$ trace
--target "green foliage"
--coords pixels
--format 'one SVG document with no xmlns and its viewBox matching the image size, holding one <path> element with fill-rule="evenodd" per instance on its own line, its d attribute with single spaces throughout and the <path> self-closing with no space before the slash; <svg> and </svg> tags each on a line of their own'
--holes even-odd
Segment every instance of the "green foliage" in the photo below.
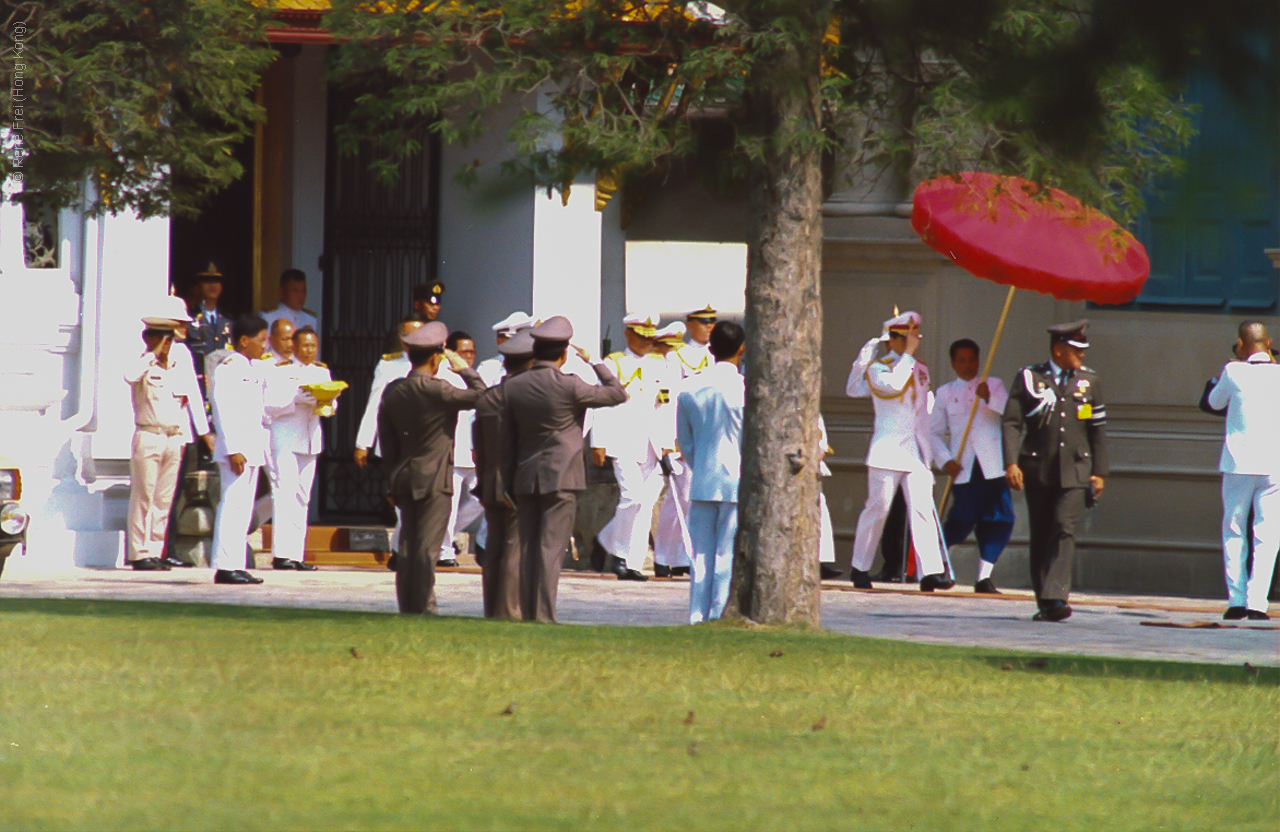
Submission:
<svg viewBox="0 0 1280 832">
<path fill-rule="evenodd" d="M 1276 785 L 1277 669 L 1015 654 L 753 628 L 544 626 L 479 620 L 229 606 L 17 599 L 0 602 L 0 829 L 851 829 L 1274 830 L 1280 806 Z"/>
<path fill-rule="evenodd" d="M 23 182 L 22 200 L 60 207 L 80 202 L 85 181 L 93 182 L 89 209 L 96 212 L 131 209 L 143 216 L 196 213 L 204 198 L 238 178 L 243 170 L 232 154 L 234 146 L 252 133 L 254 120 L 263 117 L 252 96 L 262 71 L 275 55 L 263 37 L 267 10 L 241 0 L 44 0 L 11 4 L 6 24 L 3 60 L 6 69 L 22 66 L 24 101 L 7 84 L 0 104 L 6 113 L 20 107 L 24 130 L 14 132 L 0 164 L 0 176 Z"/>
<path fill-rule="evenodd" d="M 393 176 L 399 158 L 414 149 L 414 132 L 427 124 L 452 143 L 475 138 L 484 125 L 484 111 L 511 95 L 526 97 L 525 112 L 508 125 L 518 168 L 550 188 L 564 188 L 580 170 L 644 173 L 692 150 L 688 119 L 709 114 L 729 119 L 739 130 L 734 153 L 757 161 L 778 150 L 840 152 L 856 165 L 889 166 L 906 180 L 977 168 L 1022 175 L 1063 188 L 1127 222 L 1142 211 L 1142 192 L 1154 179 L 1179 169 L 1179 155 L 1191 137 L 1191 122 L 1177 86 L 1198 49 L 1223 58 L 1257 20 L 1258 0 L 1246 0 L 1228 16 L 1184 0 L 1170 0 L 1168 26 L 1141 26 L 1158 11 L 1144 0 L 1115 0 L 1100 17 L 1089 0 L 785 0 L 721 3 L 730 13 L 713 22 L 703 3 L 600 0 L 560 3 L 531 0 L 377 3 L 336 0 L 327 24 L 343 44 L 331 62 L 334 80 L 362 91 L 359 105 L 339 131 L 344 153 L 366 140 L 380 146 L 382 175 Z M 750 94 L 771 85 L 821 85 L 822 112 L 815 117 L 754 124 L 745 121 Z M 790 49 L 802 55 L 821 50 L 822 61 L 778 62 Z M 1243 71 L 1222 59 L 1223 72 Z"/>
</svg>

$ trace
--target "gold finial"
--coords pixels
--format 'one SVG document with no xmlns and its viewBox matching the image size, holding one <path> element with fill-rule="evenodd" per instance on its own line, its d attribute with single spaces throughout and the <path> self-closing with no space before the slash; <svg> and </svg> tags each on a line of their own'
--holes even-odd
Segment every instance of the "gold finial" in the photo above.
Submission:
<svg viewBox="0 0 1280 832">
<path fill-rule="evenodd" d="M 894 304 L 893 309 L 893 316 L 896 317 L 900 314 L 899 308 L 897 304 Z"/>
</svg>

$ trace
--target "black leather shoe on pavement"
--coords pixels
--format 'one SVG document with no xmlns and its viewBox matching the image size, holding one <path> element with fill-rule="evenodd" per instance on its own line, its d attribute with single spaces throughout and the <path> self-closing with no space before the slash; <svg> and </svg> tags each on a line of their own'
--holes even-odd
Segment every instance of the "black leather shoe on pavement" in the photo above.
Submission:
<svg viewBox="0 0 1280 832">
<path fill-rule="evenodd" d="M 1072 608 L 1063 601 L 1051 601 L 1046 603 L 1046 606 L 1033 616 L 1033 621 L 1050 622 L 1060 622 L 1065 620 L 1072 615 Z"/>
<path fill-rule="evenodd" d="M 284 570 L 291 571 L 296 569 L 295 562 L 294 560 L 283 558 L 272 558 L 272 569 L 277 570 Z"/>
<path fill-rule="evenodd" d="M 691 573 L 691 567 L 687 566 L 671 567 L 671 577 L 689 577 Z"/>
<path fill-rule="evenodd" d="M 216 570 L 214 578 L 215 584 L 236 584 L 240 585 L 263 584 L 263 579 L 254 577 L 244 570 Z"/>
<path fill-rule="evenodd" d="M 459 566 L 457 559 L 441 559 L 436 562 L 436 567 L 454 568 Z"/>
<path fill-rule="evenodd" d="M 976 582 L 974 589 L 975 594 L 990 594 L 997 595 L 1001 594 L 995 586 L 992 579 L 989 578 Z"/>
<path fill-rule="evenodd" d="M 1227 608 L 1223 616 L 1223 620 L 1242 620 L 1246 618 L 1248 610 L 1244 607 L 1240 606 L 1232 606 Z"/>
<path fill-rule="evenodd" d="M 839 578 L 842 575 L 841 570 L 830 564 L 822 563 L 820 566 L 820 579 L 825 580 L 831 580 Z"/>
<path fill-rule="evenodd" d="M 614 556 L 609 556 L 607 571 L 611 572 L 621 579 L 629 570 L 624 559 Z"/>
<path fill-rule="evenodd" d="M 850 579 L 855 588 L 864 589 L 869 589 L 873 588 L 871 579 L 867 572 L 855 568 L 851 568 L 850 575 Z"/>
<path fill-rule="evenodd" d="M 159 559 L 159 562 L 171 568 L 193 568 L 194 564 L 175 558 L 168 556 Z"/>
<path fill-rule="evenodd" d="M 669 578 L 672 574 L 671 567 L 664 565 L 654 563 L 654 569 L 655 577 L 660 578 Z"/>
<path fill-rule="evenodd" d="M 642 573 L 636 570 L 628 568 L 624 568 L 618 575 L 618 580 L 625 580 L 643 582 L 648 580 L 648 577 Z"/>
<path fill-rule="evenodd" d="M 397 555 L 394 553 L 389 553 L 386 562 L 387 569 L 394 572 L 397 570 Z"/>
<path fill-rule="evenodd" d="M 307 563 L 300 561 L 292 561 L 294 565 L 294 569 L 298 571 L 315 571 L 319 568 L 316 565 Z"/>
<path fill-rule="evenodd" d="M 1271 620 L 1268 614 L 1264 612 L 1251 609 L 1247 611 L 1246 620 L 1255 621 Z"/>
<path fill-rule="evenodd" d="M 170 567 L 155 557 L 149 557 L 135 560 L 130 562 L 131 567 L 136 571 L 169 571 Z"/>
<path fill-rule="evenodd" d="M 924 576 L 920 581 L 919 586 L 920 591 L 925 592 L 932 592 L 936 590 L 947 590 L 955 586 L 955 581 L 948 578 L 943 574 L 939 573 Z"/>
</svg>

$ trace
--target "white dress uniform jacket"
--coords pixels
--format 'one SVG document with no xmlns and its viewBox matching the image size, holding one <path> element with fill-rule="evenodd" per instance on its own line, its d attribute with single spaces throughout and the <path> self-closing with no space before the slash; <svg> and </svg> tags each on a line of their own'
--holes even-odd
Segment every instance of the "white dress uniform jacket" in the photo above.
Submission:
<svg viewBox="0 0 1280 832">
<path fill-rule="evenodd" d="M 270 426 L 272 451 L 316 455 L 323 451 L 323 440 L 320 417 L 316 415 L 314 409 L 296 404 L 294 399 L 302 385 L 321 383 L 331 381 L 331 374 L 327 366 L 316 362 L 306 366 L 294 358 L 280 363 L 269 371 L 269 390 L 267 407 L 271 420 Z"/>
<path fill-rule="evenodd" d="M 689 341 L 683 346 L 670 352 L 667 357 L 668 362 L 679 375 L 679 377 L 686 378 L 700 373 L 711 367 L 714 362 L 709 352 L 709 344 L 700 344 L 695 341 Z"/>
<path fill-rule="evenodd" d="M 212 411 L 216 437 L 213 460 L 226 463 L 232 454 L 243 454 L 248 466 L 266 465 L 270 440 L 266 407 L 266 379 L 262 367 L 237 352 L 232 352 L 214 368 L 212 388 Z"/>
<path fill-rule="evenodd" d="M 629 350 L 609 355 L 604 362 L 615 374 L 627 391 L 628 401 L 615 407 L 601 410 L 596 416 L 591 446 L 605 448 L 610 456 L 620 460 L 639 461 L 648 458 L 656 459 L 675 446 L 674 420 L 669 409 L 674 405 L 670 398 L 671 384 L 669 366 L 664 357 L 651 353 L 641 357 Z"/>
<path fill-rule="evenodd" d="M 871 363 L 866 372 L 866 381 L 873 398 L 875 418 L 873 434 L 866 460 L 867 467 L 898 471 L 928 470 L 933 460 L 933 442 L 929 417 L 932 404 L 927 367 L 912 356 L 891 352 L 882 358 Z"/>
<path fill-rule="evenodd" d="M 957 378 L 937 389 L 931 416 L 934 462 L 939 468 L 952 459 L 960 463 L 961 471 L 954 480 L 956 485 L 970 482 L 975 455 L 986 480 L 1004 477 L 1002 438 L 1002 418 L 1008 395 L 1001 379 L 987 378 L 989 401 L 979 403 L 963 453 L 958 453 L 981 377 L 976 377 L 967 382 Z"/>
<path fill-rule="evenodd" d="M 377 454 L 380 449 L 377 435 L 378 413 L 383 392 L 391 381 L 407 377 L 412 368 L 406 353 L 401 353 L 392 358 L 383 357 L 375 368 L 370 395 L 357 432 L 355 447 L 362 449 L 371 449 Z"/>
<path fill-rule="evenodd" d="M 1218 382 L 1209 395 L 1209 404 L 1216 409 L 1227 408 L 1223 449 L 1220 459 L 1220 471 L 1224 473 L 1275 476 L 1280 475 L 1280 443 L 1277 439 L 1276 425 L 1280 407 L 1280 364 L 1273 363 L 1267 353 L 1254 353 L 1247 362 L 1232 362 L 1226 365 Z"/>
</svg>

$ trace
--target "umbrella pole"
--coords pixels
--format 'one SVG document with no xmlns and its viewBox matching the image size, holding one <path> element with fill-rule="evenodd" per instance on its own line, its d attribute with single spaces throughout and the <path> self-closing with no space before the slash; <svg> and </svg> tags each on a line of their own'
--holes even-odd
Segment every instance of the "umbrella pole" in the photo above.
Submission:
<svg viewBox="0 0 1280 832">
<path fill-rule="evenodd" d="M 998 347 L 1016 289 L 1012 284 L 1008 291 L 1002 312 L 994 333 L 982 374 L 980 384 L 987 380 L 996 351 Z M 979 403 L 979 397 L 975 395 L 957 455 L 957 462 L 962 455 L 968 440 Z M 940 520 L 945 516 L 946 506 L 949 499 L 954 481 L 954 477 L 949 476 L 940 502 L 938 512 Z"/>
</svg>

